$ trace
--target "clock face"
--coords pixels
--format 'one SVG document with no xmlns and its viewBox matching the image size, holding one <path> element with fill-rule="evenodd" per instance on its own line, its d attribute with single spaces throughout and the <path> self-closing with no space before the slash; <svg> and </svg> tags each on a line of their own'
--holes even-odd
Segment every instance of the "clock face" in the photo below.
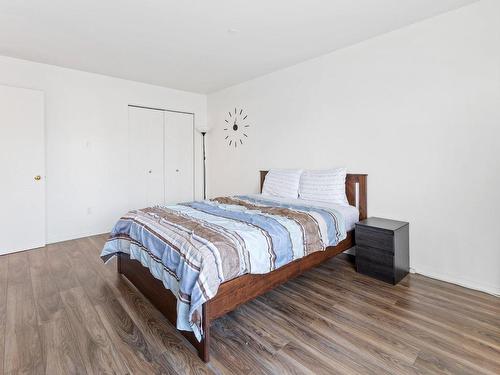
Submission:
<svg viewBox="0 0 500 375">
<path fill-rule="evenodd" d="M 234 108 L 234 111 L 229 111 L 226 117 L 225 122 L 224 133 L 225 139 L 229 147 L 232 147 L 236 148 L 244 144 L 244 142 L 248 136 L 247 131 L 250 126 L 248 122 L 248 116 L 242 109 Z"/>
</svg>

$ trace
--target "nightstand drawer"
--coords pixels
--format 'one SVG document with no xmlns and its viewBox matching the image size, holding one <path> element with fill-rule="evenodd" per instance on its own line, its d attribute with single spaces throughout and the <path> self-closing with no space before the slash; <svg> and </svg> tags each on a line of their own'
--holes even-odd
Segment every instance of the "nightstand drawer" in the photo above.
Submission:
<svg viewBox="0 0 500 375">
<path fill-rule="evenodd" d="M 388 267 L 392 270 L 394 263 L 394 253 L 385 250 L 357 245 L 356 248 L 356 259 L 359 260 L 373 263 L 379 265 Z"/>
<path fill-rule="evenodd" d="M 356 244 L 362 246 L 368 247 L 372 247 L 389 251 L 393 253 L 394 251 L 394 237 L 392 232 L 383 230 L 369 228 L 363 226 L 357 225 L 355 231 L 355 236 Z"/>
<path fill-rule="evenodd" d="M 382 281 L 388 282 L 392 284 L 395 284 L 393 268 L 387 266 L 383 266 L 361 260 L 356 259 L 356 266 L 357 272 L 365 275 L 373 277 Z"/>
</svg>

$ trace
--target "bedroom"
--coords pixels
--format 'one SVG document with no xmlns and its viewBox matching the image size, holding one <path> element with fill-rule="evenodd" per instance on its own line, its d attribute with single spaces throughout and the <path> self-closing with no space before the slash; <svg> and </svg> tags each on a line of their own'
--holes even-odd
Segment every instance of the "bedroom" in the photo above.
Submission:
<svg viewBox="0 0 500 375">
<path fill-rule="evenodd" d="M 492 0 L 397 0 L 232 2 L 65 2 L 54 0 L 45 3 L 0 1 L 0 162 L 2 167 L 0 258 L 0 373 L 391 373 L 500 373 L 500 235 L 493 216 L 500 210 L 500 132 L 500 2 Z M 166 243 L 189 231 L 199 243 L 167 255 L 192 255 L 208 251 L 234 251 L 237 260 L 222 257 L 217 281 L 217 261 L 204 273 L 212 282 L 201 306 L 183 321 L 179 318 L 190 304 L 176 301 L 181 268 L 170 279 L 127 258 L 129 251 L 149 262 Z M 139 233 L 131 240 L 118 231 L 128 211 L 167 204 L 170 211 L 138 211 L 173 229 L 170 238 Z M 162 257 L 161 267 L 190 263 Z M 111 255 L 110 244 L 122 252 L 105 263 L 100 255 Z M 275 253 L 277 262 L 262 262 L 264 251 Z M 345 207 L 359 214 L 350 225 Z M 181 328 L 198 322 L 198 334 Z M 376 217 L 386 221 L 357 222 Z"/>
</svg>

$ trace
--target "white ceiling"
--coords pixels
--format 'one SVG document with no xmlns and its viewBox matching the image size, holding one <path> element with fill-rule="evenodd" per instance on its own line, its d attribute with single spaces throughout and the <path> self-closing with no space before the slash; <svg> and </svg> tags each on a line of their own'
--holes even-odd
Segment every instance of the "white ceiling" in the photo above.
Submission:
<svg viewBox="0 0 500 375">
<path fill-rule="evenodd" d="M 179 89 L 203 93 L 211 92 L 338 49 L 434 15 L 471 3 L 476 0 L 61 0 L 0 0 L 0 54 Z"/>
</svg>

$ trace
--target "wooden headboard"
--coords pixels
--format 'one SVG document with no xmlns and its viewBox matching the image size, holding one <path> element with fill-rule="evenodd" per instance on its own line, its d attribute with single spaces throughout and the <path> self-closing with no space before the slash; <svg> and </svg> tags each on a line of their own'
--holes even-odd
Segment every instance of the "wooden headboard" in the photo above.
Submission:
<svg viewBox="0 0 500 375">
<path fill-rule="evenodd" d="M 349 204 L 358 208 L 360 215 L 360 220 L 367 219 L 367 174 L 347 174 L 346 181 L 346 194 Z M 262 192 L 263 185 L 265 177 L 268 171 L 260 171 L 260 191 Z"/>
</svg>

